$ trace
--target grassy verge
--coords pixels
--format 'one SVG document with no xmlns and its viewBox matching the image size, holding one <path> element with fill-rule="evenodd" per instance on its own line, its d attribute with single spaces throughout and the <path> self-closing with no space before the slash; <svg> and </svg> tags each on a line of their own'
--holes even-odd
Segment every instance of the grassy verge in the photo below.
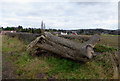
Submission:
<svg viewBox="0 0 120 81">
<path fill-rule="evenodd" d="M 2 48 L 3 58 L 5 58 L 7 62 L 9 62 L 15 66 L 14 70 L 11 68 L 14 72 L 15 78 L 21 79 L 19 78 L 33 79 L 37 78 L 42 79 L 92 79 L 90 78 L 99 79 L 108 79 L 112 78 L 113 74 L 112 76 L 111 64 L 110 60 L 108 56 L 111 50 L 114 51 L 116 51 L 117 50 L 110 47 L 108 47 L 101 45 L 96 46 L 95 49 L 97 51 L 103 53 L 103 55 L 99 55 L 92 61 L 88 62 L 84 64 L 83 64 L 79 62 L 74 61 L 63 58 L 58 58 L 51 55 L 47 57 L 45 56 L 35 57 L 31 57 L 25 50 L 27 45 L 23 42 L 15 38 L 8 38 L 5 36 L 3 36 L 3 44 Z M 9 70 L 5 69 L 4 68 L 3 73 L 4 73 L 6 70 L 8 74 Z M 3 62 L 5 65 L 4 61 Z M 4 65 L 3 67 L 5 67 Z M 6 73 L 5 75 L 7 75 Z"/>
</svg>

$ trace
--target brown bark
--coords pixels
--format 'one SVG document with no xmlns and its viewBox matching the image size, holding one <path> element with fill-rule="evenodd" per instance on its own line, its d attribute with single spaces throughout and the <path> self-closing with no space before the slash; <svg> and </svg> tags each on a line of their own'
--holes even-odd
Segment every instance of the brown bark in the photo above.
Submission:
<svg viewBox="0 0 120 81">
<path fill-rule="evenodd" d="M 63 57 L 69 58 L 75 60 L 83 61 L 87 61 L 88 59 L 87 58 L 89 58 L 90 59 L 95 55 L 94 52 L 93 48 L 95 45 L 100 39 L 99 35 L 95 35 L 86 42 L 85 43 L 81 43 L 66 39 L 65 38 L 57 37 L 48 32 L 45 32 L 44 35 L 43 35 L 39 37 L 27 47 L 30 49 L 34 46 L 38 46 L 38 48 L 54 53 L 59 55 Z M 84 57 L 88 57 L 86 58 Z"/>
<path fill-rule="evenodd" d="M 92 36 L 82 35 L 59 35 L 59 37 L 61 37 L 69 39 L 75 39 L 83 41 L 88 41 L 91 37 Z"/>
</svg>

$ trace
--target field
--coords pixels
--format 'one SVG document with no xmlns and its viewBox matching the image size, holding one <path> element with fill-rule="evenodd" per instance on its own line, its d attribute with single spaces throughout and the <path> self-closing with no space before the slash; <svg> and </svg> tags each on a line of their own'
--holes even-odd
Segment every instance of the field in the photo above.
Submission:
<svg viewBox="0 0 120 81">
<path fill-rule="evenodd" d="M 26 50 L 27 44 L 23 41 L 19 40 L 16 38 L 9 38 L 5 36 L 2 36 L 2 50 L 3 68 L 2 66 L 3 74 L 3 78 L 13 79 L 114 79 L 113 73 L 113 69 L 110 58 L 109 59 L 109 54 L 113 54 L 117 52 L 118 50 L 118 36 L 104 35 L 101 36 L 101 41 L 96 45 L 94 49 L 96 53 L 100 54 L 91 61 L 86 63 L 79 62 L 64 58 L 62 58 L 50 53 L 45 53 L 41 54 L 38 56 L 30 56 Z M 120 46 L 120 43 L 119 44 Z"/>
</svg>

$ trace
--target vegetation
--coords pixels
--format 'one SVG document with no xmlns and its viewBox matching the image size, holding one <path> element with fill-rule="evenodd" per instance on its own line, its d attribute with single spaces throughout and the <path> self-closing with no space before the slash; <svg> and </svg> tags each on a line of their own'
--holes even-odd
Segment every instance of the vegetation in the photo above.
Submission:
<svg viewBox="0 0 120 81">
<path fill-rule="evenodd" d="M 119 49 L 112 47 L 99 44 L 98 44 L 94 47 L 94 51 L 97 52 L 103 53 L 104 52 L 110 52 L 117 51 Z"/>
<path fill-rule="evenodd" d="M 40 28 L 33 28 L 27 27 L 29 28 L 23 28 L 23 27 L 19 25 L 18 27 L 7 27 L 5 28 L 1 27 L 0 30 L 1 32 L 1 28 L 3 30 L 15 31 L 19 32 L 23 32 L 36 33 L 41 33 L 43 28 L 44 28 L 45 31 L 50 32 L 68 32 L 66 33 L 70 34 L 74 31 L 75 32 L 79 35 L 81 34 L 82 35 L 89 35 L 98 34 L 107 35 L 105 34 L 110 35 L 120 35 L 120 30 L 113 30 L 99 29 L 86 29 L 72 30 L 67 30 L 57 29 L 59 30 L 55 29 L 52 29 L 48 28 L 50 29 L 45 29 L 44 25 L 45 27 L 45 25 L 42 21 L 41 26 Z"/>
<path fill-rule="evenodd" d="M 105 40 L 101 40 L 100 44 L 96 45 L 95 50 L 97 52 L 101 52 L 101 54 L 97 56 L 94 60 L 86 63 L 77 62 L 72 60 L 67 59 L 58 57 L 52 54 L 47 54 L 49 53 L 43 54 L 42 54 L 38 57 L 31 57 L 26 51 L 26 46 L 27 46 L 24 42 L 19 40 L 16 38 L 9 38 L 5 36 L 3 36 L 3 43 L 2 47 L 3 59 L 3 78 L 19 78 L 17 79 L 23 78 L 28 79 L 26 78 L 32 79 L 30 78 L 35 79 L 35 78 L 44 79 L 92 79 L 90 78 L 99 79 L 109 79 L 113 78 L 113 72 L 111 64 L 109 57 L 109 53 L 110 55 L 111 51 L 114 52 L 118 49 L 111 46 L 103 45 L 103 41 Z M 116 44 L 116 42 L 112 43 L 115 44 L 114 47 Z M 9 75 L 10 72 L 13 75 Z M 113 41 L 112 39 L 111 41 Z"/>
</svg>

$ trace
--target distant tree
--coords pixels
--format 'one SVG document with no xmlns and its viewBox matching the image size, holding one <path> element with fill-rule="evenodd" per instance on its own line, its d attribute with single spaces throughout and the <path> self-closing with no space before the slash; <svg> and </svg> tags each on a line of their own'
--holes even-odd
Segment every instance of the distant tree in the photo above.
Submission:
<svg viewBox="0 0 120 81">
<path fill-rule="evenodd" d="M 19 29 L 23 29 L 23 27 L 19 25 L 18 28 Z"/>
<path fill-rule="evenodd" d="M 40 28 L 38 29 L 34 29 L 34 33 L 36 33 L 40 34 L 41 33 L 41 29 Z"/>
<path fill-rule="evenodd" d="M 8 27 L 3 29 L 6 30 L 13 31 L 14 29 L 14 27 Z"/>
<path fill-rule="evenodd" d="M 52 30 L 55 32 L 58 30 L 54 29 Z"/>
<path fill-rule="evenodd" d="M 23 28 L 23 27 L 19 25 L 17 29 L 15 30 L 18 32 L 22 32 Z"/>
<path fill-rule="evenodd" d="M 31 32 L 34 33 L 34 29 L 32 27 Z"/>
<path fill-rule="evenodd" d="M 5 28 L 1 27 L 2 30 Z"/>
</svg>

